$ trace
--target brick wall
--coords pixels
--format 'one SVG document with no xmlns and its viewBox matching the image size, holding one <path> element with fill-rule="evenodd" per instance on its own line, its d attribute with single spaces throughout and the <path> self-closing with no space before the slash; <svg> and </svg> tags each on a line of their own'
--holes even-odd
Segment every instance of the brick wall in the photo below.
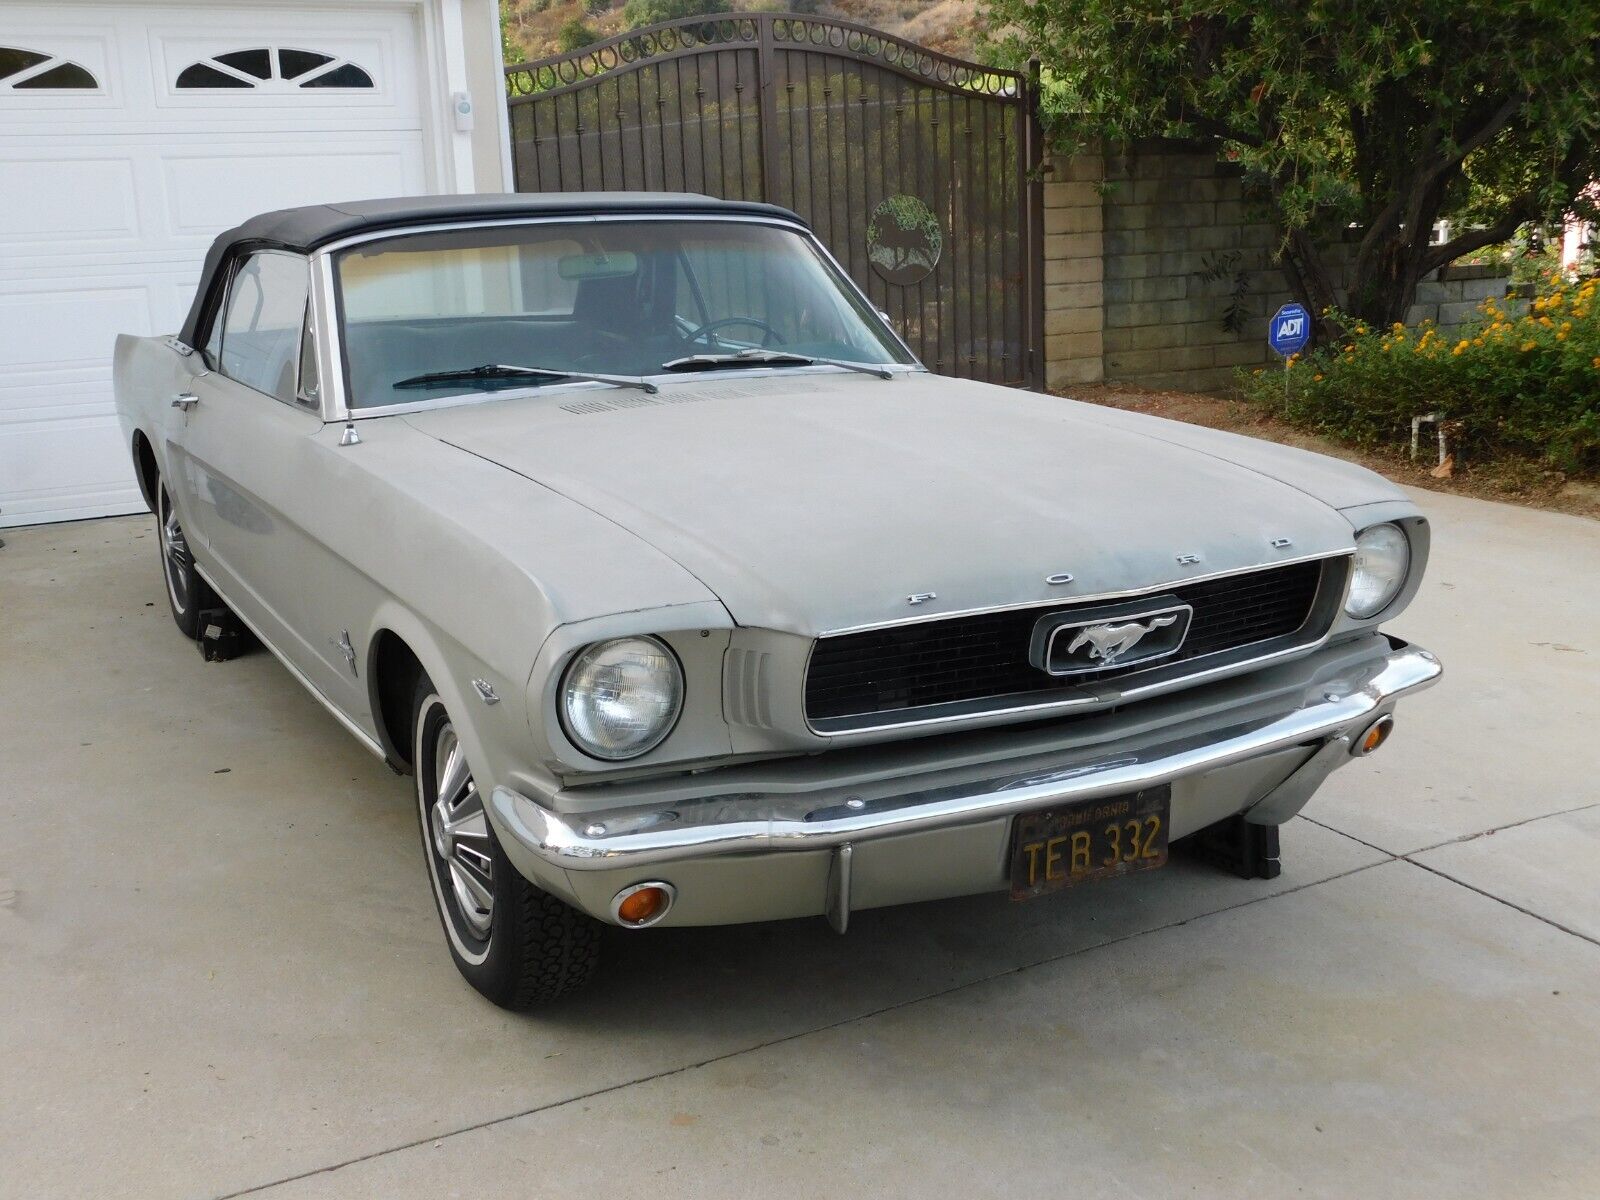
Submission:
<svg viewBox="0 0 1600 1200">
<path fill-rule="evenodd" d="M 1103 181 L 1104 161 L 1098 154 L 1056 159 L 1044 189 L 1044 323 L 1047 385 L 1051 387 L 1100 381 L 1103 377 L 1103 284 L 1105 269 Z"/>
<path fill-rule="evenodd" d="M 1416 301 L 1408 315 L 1408 323 L 1415 324 L 1429 318 L 1445 329 L 1467 323 L 1479 317 L 1478 306 L 1486 298 L 1504 296 L 1508 279 L 1500 268 L 1489 266 L 1446 266 L 1419 284 Z"/>
<path fill-rule="evenodd" d="M 1265 344 L 1267 317 L 1292 296 L 1282 272 L 1273 265 L 1276 233 L 1246 199 L 1241 171 L 1181 144 L 1150 141 L 1113 154 L 1084 154 L 1053 159 L 1045 186 L 1046 380 L 1053 387 L 1100 381 L 1126 382 L 1148 387 L 1206 391 L 1228 389 L 1237 367 L 1275 361 Z M 1505 280 L 1482 268 L 1447 268 L 1421 285 L 1411 321 L 1429 318 L 1448 326 L 1470 319 L 1482 297 L 1503 293 Z M 1237 334 L 1222 327 L 1238 273 L 1244 274 L 1243 325 Z M 1221 268 L 1221 278 L 1206 279 L 1207 268 Z M 1335 283 L 1341 272 L 1335 253 Z"/>
</svg>

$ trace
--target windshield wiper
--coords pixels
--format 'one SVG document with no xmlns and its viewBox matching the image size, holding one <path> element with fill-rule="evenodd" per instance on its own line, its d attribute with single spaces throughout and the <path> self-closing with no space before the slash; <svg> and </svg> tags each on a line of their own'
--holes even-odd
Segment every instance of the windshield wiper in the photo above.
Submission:
<svg viewBox="0 0 1600 1200">
<path fill-rule="evenodd" d="M 886 379 L 893 379 L 894 372 L 882 366 L 829 358 L 808 356 L 795 353 L 751 348 L 728 354 L 700 353 L 673 359 L 661 364 L 661 369 L 667 371 L 689 371 L 756 366 L 833 366 Z"/>
<path fill-rule="evenodd" d="M 640 377 L 612 375 L 542 367 L 505 364 L 486 364 L 475 367 L 442 371 L 412 376 L 390 385 L 396 389 L 426 387 L 434 384 L 464 382 L 482 382 L 520 379 L 534 377 L 605 383 L 621 387 L 635 388 L 653 394 L 660 390 L 656 385 Z"/>
</svg>

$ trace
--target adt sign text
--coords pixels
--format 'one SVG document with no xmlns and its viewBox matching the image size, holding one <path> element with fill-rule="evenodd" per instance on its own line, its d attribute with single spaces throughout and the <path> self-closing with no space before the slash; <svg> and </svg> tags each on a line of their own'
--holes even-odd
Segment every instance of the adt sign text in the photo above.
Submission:
<svg viewBox="0 0 1600 1200">
<path fill-rule="evenodd" d="M 1303 349 L 1311 339 L 1311 318 L 1309 312 L 1300 303 L 1288 303 L 1279 308 L 1269 323 L 1268 332 L 1269 347 L 1276 353 L 1285 358 Z"/>
</svg>

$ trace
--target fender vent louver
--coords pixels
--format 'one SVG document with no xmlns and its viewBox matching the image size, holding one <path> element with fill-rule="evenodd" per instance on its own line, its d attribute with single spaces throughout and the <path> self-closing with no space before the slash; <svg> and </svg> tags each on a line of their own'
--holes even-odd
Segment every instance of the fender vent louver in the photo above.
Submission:
<svg viewBox="0 0 1600 1200">
<path fill-rule="evenodd" d="M 732 724 L 762 729 L 772 728 L 770 689 L 770 654 L 734 648 L 727 651 L 723 682 L 724 717 Z"/>
</svg>

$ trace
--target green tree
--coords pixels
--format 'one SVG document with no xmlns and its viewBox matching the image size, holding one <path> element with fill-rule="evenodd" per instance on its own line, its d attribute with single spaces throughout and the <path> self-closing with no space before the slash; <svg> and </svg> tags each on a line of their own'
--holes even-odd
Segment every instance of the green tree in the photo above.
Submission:
<svg viewBox="0 0 1600 1200">
<path fill-rule="evenodd" d="M 1047 118 L 1062 138 L 1118 142 L 1151 135 L 1209 141 L 1221 156 L 1241 162 L 1258 182 L 1283 233 L 1282 259 L 1301 296 L 1317 311 L 1336 302 L 1327 248 L 1353 223 L 1362 230 L 1349 275 L 1348 311 L 1378 325 L 1403 319 L 1424 274 L 1459 257 L 1508 238 L 1522 223 L 1587 208 L 1579 193 L 1600 171 L 1600 5 L 1589 0 L 1312 0 L 1284 5 L 1242 0 L 985 0 L 996 54 L 1012 64 L 1036 53 L 1045 69 Z M 1493 186 L 1471 189 L 1481 227 L 1464 231 L 1443 246 L 1428 244 L 1435 220 L 1467 201 L 1470 178 Z"/>
<path fill-rule="evenodd" d="M 563 24 L 557 32 L 557 47 L 560 52 L 565 53 L 593 44 L 601 39 L 601 35 L 582 20 L 575 17 Z"/>
<path fill-rule="evenodd" d="M 528 58 L 521 39 L 521 32 L 517 20 L 517 14 L 510 4 L 501 4 L 499 11 L 500 40 L 503 62 L 508 65 L 518 64 Z"/>
<path fill-rule="evenodd" d="M 731 11 L 732 5 L 726 0 L 627 0 L 623 8 L 623 18 L 627 27 L 631 29 L 682 18 L 714 14 Z"/>
</svg>

